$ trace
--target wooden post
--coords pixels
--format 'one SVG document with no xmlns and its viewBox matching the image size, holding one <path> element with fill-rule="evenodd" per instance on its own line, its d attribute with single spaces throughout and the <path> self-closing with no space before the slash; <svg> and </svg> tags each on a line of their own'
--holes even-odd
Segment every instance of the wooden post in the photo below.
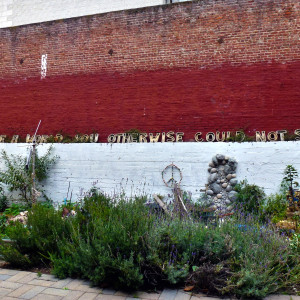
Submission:
<svg viewBox="0 0 300 300">
<path fill-rule="evenodd" d="M 180 210 L 180 217 L 183 216 L 188 216 L 189 218 L 189 213 L 182 199 L 182 193 L 178 185 L 175 182 L 174 189 L 174 202 L 176 206 L 177 204 Z"/>
<path fill-rule="evenodd" d="M 155 194 L 153 194 L 153 197 L 154 199 L 157 203 L 163 210 L 167 215 L 172 216 L 172 215 L 168 209 L 166 204 Z"/>
<path fill-rule="evenodd" d="M 35 179 L 36 181 L 35 168 L 35 161 L 36 149 L 35 136 L 33 142 L 32 148 L 33 146 L 32 154 L 33 158 L 32 156 L 32 204 L 35 204 L 36 202 L 36 184 Z"/>
</svg>

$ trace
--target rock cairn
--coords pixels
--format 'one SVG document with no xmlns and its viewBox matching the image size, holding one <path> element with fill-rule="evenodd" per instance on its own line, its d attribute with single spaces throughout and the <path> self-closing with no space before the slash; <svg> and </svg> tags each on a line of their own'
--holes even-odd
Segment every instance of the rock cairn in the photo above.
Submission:
<svg viewBox="0 0 300 300">
<path fill-rule="evenodd" d="M 213 157 L 211 162 L 209 164 L 208 173 L 209 171 L 208 183 L 206 192 L 208 199 L 211 204 L 210 209 L 216 211 L 220 213 L 224 213 L 233 210 L 232 202 L 236 199 L 237 193 L 233 189 L 237 182 L 236 175 L 237 161 L 221 154 L 217 154 L 217 155 Z"/>
</svg>

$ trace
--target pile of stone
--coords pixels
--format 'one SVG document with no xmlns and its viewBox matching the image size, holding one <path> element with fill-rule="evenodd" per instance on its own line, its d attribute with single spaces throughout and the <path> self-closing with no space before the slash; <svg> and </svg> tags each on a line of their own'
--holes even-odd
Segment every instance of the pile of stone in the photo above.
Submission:
<svg viewBox="0 0 300 300">
<path fill-rule="evenodd" d="M 235 159 L 225 156 L 221 154 L 216 154 L 212 159 L 209 165 L 208 172 L 209 172 L 208 183 L 206 192 L 208 200 L 211 204 L 210 209 L 219 213 L 224 213 L 232 211 L 233 208 L 232 203 L 236 199 L 237 193 L 233 189 L 237 182 L 236 176 L 237 162 Z"/>
<path fill-rule="evenodd" d="M 8 218 L 8 223 L 12 222 L 16 222 L 17 221 L 22 223 L 25 224 L 27 223 L 28 215 L 28 211 L 23 211 L 25 212 L 21 212 L 16 216 L 15 216 Z"/>
</svg>

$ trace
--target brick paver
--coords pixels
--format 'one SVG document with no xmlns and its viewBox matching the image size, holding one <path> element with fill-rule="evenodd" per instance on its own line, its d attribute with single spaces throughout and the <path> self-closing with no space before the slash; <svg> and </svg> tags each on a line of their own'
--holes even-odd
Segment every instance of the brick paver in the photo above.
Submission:
<svg viewBox="0 0 300 300">
<path fill-rule="evenodd" d="M 175 300 L 175 298 L 177 294 L 177 290 L 168 289 L 164 289 L 159 298 L 159 300 Z"/>
<path fill-rule="evenodd" d="M 31 299 L 42 292 L 45 288 L 46 287 L 37 286 L 33 286 L 29 291 L 19 297 L 21 299 Z"/>
<path fill-rule="evenodd" d="M 20 283 L 5 281 L 0 281 L 0 286 L 1 288 L 5 288 L 14 290 L 17 289 L 23 285 Z"/>
<path fill-rule="evenodd" d="M 16 289 L 9 294 L 8 295 L 8 296 L 18 298 L 22 295 L 24 294 L 33 288 L 33 286 L 27 285 L 22 285 L 22 286 L 17 289 Z"/>
<path fill-rule="evenodd" d="M 134 297 L 139 298 L 137 295 L 137 293 L 132 293 L 130 294 L 126 292 L 122 291 L 118 291 L 113 294 L 117 296 L 130 297 Z"/>
<path fill-rule="evenodd" d="M 20 271 L 7 280 L 8 281 L 14 282 L 18 282 L 21 279 L 30 274 L 32 273 L 24 271 Z"/>
<path fill-rule="evenodd" d="M 59 296 L 63 297 L 68 295 L 69 291 L 69 290 L 62 289 L 50 288 L 46 288 L 43 292 L 43 294 L 47 294 L 52 295 Z"/>
<path fill-rule="evenodd" d="M 33 298 L 31 299 L 34 300 L 61 300 L 64 298 L 62 297 L 51 295 L 43 294 L 39 294 L 37 295 Z"/>
<path fill-rule="evenodd" d="M 201 296 L 199 297 L 201 298 L 194 296 L 192 296 L 190 300 L 200 300 L 198 299 L 203 300 L 219 300 L 220 298 L 211 297 Z M 225 300 L 227 299 L 222 299 Z"/>
<path fill-rule="evenodd" d="M 98 295 L 97 293 L 85 293 L 77 300 L 94 300 Z"/>
<path fill-rule="evenodd" d="M 96 298 L 96 300 L 126 300 L 127 297 L 122 296 L 110 295 L 98 295 Z"/>
<path fill-rule="evenodd" d="M 3 295 L 4 296 L 10 293 L 11 292 L 13 291 L 11 289 L 1 288 L 0 289 L 0 298 L 1 300 Z"/>
<path fill-rule="evenodd" d="M 98 293 L 96 294 L 102 293 L 103 290 L 99 288 L 95 287 L 90 287 L 89 285 L 83 284 L 79 284 L 79 285 L 73 288 L 73 290 L 84 291 L 82 292 Z"/>
<path fill-rule="evenodd" d="M 156 292 L 148 293 L 144 291 L 140 291 L 129 293 L 107 288 L 103 289 L 96 287 L 90 287 L 90 281 L 67 278 L 69 279 L 60 280 L 51 275 L 44 274 L 39 277 L 36 273 L 13 270 L 5 269 L 0 269 L 0 300 L 7 300 L 25 299 L 36 300 L 219 300 L 222 298 L 214 297 L 209 297 L 203 294 L 196 294 L 184 292 L 183 290 L 169 289 L 167 288 L 160 292 Z M 271 295 L 264 299 L 267 300 L 300 300 L 300 296 L 278 295 Z"/>
<path fill-rule="evenodd" d="M 71 280 L 65 287 L 69 289 L 70 290 L 76 290 L 78 287 L 79 286 L 82 284 L 82 280 L 80 280 L 74 279 L 76 280 Z"/>
<path fill-rule="evenodd" d="M 138 298 L 150 300 L 158 300 L 160 296 L 160 293 L 152 293 L 142 292 L 138 292 L 134 294 L 138 297 Z"/>
<path fill-rule="evenodd" d="M 38 280 L 44 280 L 48 281 L 57 282 L 60 280 L 53 275 L 46 274 L 42 274 L 39 278 L 38 276 Z"/>
<path fill-rule="evenodd" d="M 6 280 L 12 277 L 12 275 L 2 274 L 0 274 L 0 280 Z"/>
<path fill-rule="evenodd" d="M 21 271 L 16 270 L 4 269 L 0 269 L 0 274 L 9 275 L 13 276 L 14 275 L 15 275 Z"/>
<path fill-rule="evenodd" d="M 174 299 L 175 300 L 190 300 L 191 296 L 191 294 L 185 292 L 179 291 L 178 291 Z"/>
<path fill-rule="evenodd" d="M 109 295 L 113 295 L 117 292 L 115 290 L 111 289 L 103 289 L 102 294 Z"/>
<path fill-rule="evenodd" d="M 67 286 L 67 284 L 68 284 L 73 280 L 69 278 L 66 279 L 60 280 L 54 283 L 53 283 L 52 287 L 55 288 L 63 288 Z"/>
<path fill-rule="evenodd" d="M 42 280 L 34 279 L 30 281 L 26 284 L 35 285 L 47 287 L 49 287 L 53 286 L 54 282 L 52 281 Z"/>
<path fill-rule="evenodd" d="M 272 295 L 267 297 L 266 296 L 265 300 L 300 300 L 300 296 L 296 296 L 292 295 L 293 296 L 285 295 Z"/>
<path fill-rule="evenodd" d="M 16 300 L 16 298 L 7 296 L 3 296 L 5 297 L 1 297 L 1 300 Z"/>
<path fill-rule="evenodd" d="M 68 295 L 63 298 L 65 300 L 77 300 L 85 293 L 82 291 L 70 291 Z"/>
<path fill-rule="evenodd" d="M 31 281 L 32 280 L 37 278 L 37 274 L 35 273 L 29 273 L 29 274 L 17 280 L 17 282 L 22 283 L 27 283 Z"/>
</svg>

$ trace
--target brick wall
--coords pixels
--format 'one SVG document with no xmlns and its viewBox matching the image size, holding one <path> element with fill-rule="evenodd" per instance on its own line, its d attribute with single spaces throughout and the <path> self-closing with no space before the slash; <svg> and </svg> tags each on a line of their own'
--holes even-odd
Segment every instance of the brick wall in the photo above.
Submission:
<svg viewBox="0 0 300 300">
<path fill-rule="evenodd" d="M 205 0 L 110 13 L 4 29 L 0 29 L 0 134 L 21 134 L 32 133 L 39 119 L 43 120 L 41 134 L 50 134 L 60 131 L 70 134 L 99 132 L 101 141 L 106 141 L 107 134 L 127 131 L 133 127 L 146 132 L 165 131 L 185 131 L 184 140 L 191 140 L 197 131 L 222 131 L 243 129 L 250 134 L 257 130 L 272 130 L 285 129 L 292 131 L 299 128 L 300 64 L 299 0 L 259 0 L 221 1 Z M 41 56 L 47 54 L 47 69 L 45 79 L 41 79 Z"/>
</svg>

